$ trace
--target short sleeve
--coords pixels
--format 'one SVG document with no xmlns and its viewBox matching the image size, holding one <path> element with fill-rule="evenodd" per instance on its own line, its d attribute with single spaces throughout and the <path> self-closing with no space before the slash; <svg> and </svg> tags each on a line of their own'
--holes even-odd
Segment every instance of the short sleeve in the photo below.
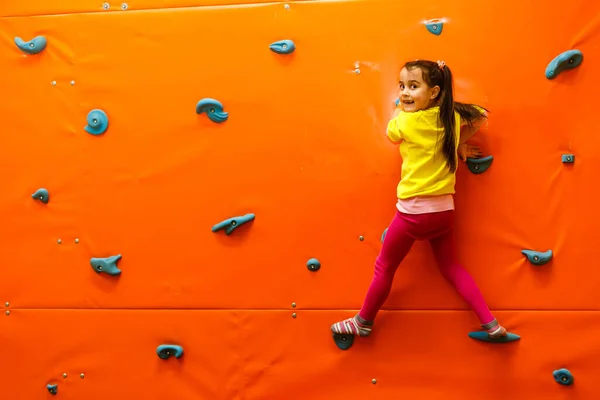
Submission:
<svg viewBox="0 0 600 400">
<path fill-rule="evenodd" d="M 399 115 L 391 119 L 388 124 L 387 129 L 387 135 L 389 139 L 393 142 L 399 142 L 403 140 L 402 133 L 398 125 L 398 118 L 402 113 L 399 114 Z"/>
<path fill-rule="evenodd" d="M 486 110 L 476 105 L 473 105 L 474 108 L 482 115 L 486 115 Z M 460 125 L 461 127 L 464 126 L 468 125 L 468 124 L 467 120 L 459 116 L 460 121 Z M 456 111 L 455 112 L 458 114 Z"/>
<path fill-rule="evenodd" d="M 481 114 L 483 115 L 487 112 L 484 109 L 478 106 L 474 105 L 474 108 L 477 109 L 480 113 Z"/>
<path fill-rule="evenodd" d="M 419 111 L 417 112 L 401 112 L 388 123 L 387 136 L 394 142 L 406 141 L 408 135 L 416 129 L 425 121 L 424 117 L 426 118 L 434 116 L 438 114 L 430 113 L 426 114 Z"/>
</svg>

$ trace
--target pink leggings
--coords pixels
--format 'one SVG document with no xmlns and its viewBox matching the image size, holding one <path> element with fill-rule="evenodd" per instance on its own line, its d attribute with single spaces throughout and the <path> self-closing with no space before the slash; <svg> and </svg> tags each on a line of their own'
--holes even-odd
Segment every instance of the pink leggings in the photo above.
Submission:
<svg viewBox="0 0 600 400">
<path fill-rule="evenodd" d="M 433 250 L 435 258 L 442 274 L 454 287 L 475 313 L 483 325 L 495 320 L 492 315 L 483 297 L 476 284 L 470 275 L 457 261 L 455 252 L 453 228 L 454 218 L 454 210 L 449 211 L 421 214 L 405 214 L 398 211 L 388 228 L 379 256 L 376 258 L 374 276 L 359 316 L 367 321 L 373 321 L 390 293 L 395 272 L 411 248 L 415 240 L 429 240 Z"/>
</svg>

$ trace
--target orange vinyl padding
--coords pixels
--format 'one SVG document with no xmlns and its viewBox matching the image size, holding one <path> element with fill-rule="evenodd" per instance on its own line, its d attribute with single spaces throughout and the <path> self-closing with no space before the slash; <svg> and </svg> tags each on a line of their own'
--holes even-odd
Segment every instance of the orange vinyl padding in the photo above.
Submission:
<svg viewBox="0 0 600 400">
<path fill-rule="evenodd" d="M 289 400 L 435 399 L 592 400 L 600 398 L 600 313 L 599 270 L 595 254 L 600 217 L 598 175 L 600 136 L 597 128 L 600 51 L 600 3 L 582 0 L 558 4 L 516 1 L 430 0 L 425 2 L 381 0 L 235 4 L 234 0 L 133 0 L 124 7 L 115 1 L 105 10 L 101 0 L 21 0 L 0 3 L 0 161 L 1 173 L 0 299 L 5 305 L 0 331 L 4 353 L 0 367 L 0 399 Z M 502 345 L 470 340 L 467 333 L 480 329 L 479 321 L 436 268 L 428 243 L 417 243 L 399 269 L 394 286 L 370 338 L 358 338 L 347 352 L 335 346 L 328 326 L 357 312 L 370 283 L 383 232 L 394 214 L 401 159 L 384 132 L 395 103 L 401 63 L 419 58 L 445 61 L 454 73 L 457 100 L 477 103 L 491 110 L 489 126 L 471 140 L 494 158 L 488 171 L 476 175 L 460 164 L 456 191 L 458 257 L 479 285 L 495 316 L 522 340 Z M 546 67 L 558 55 L 573 48 L 583 52 L 582 64 L 547 80 Z M 219 100 L 229 118 L 218 124 L 194 109 L 203 97 Z M 84 131 L 89 111 L 105 110 L 109 121 L 107 132 L 96 136 Z M 95 272 L 89 259 L 121 255 L 119 277 Z M 228 235 L 210 229 L 222 220 L 252 213 L 256 218 Z M 15 37 L 29 41 L 39 35 L 48 39 L 44 52 L 27 56 L 17 48 Z M 535 267 L 520 251 L 524 249 L 554 252 L 550 263 Z M 160 359 L 155 351 L 160 344 L 177 344 L 185 350 L 181 358 Z M 293 54 L 277 54 L 269 49 L 271 42 L 290 39 L 297 45 Z M 570 387 L 555 382 L 552 371 L 566 367 L 576 380 Z M 441 35 L 426 30 L 426 20 L 443 19 Z M 46 187 L 51 197 L 47 204 L 31 198 L 37 189 Z M 314 256 L 322 267 L 311 272 L 305 264 Z M 575 154 L 574 164 L 561 163 L 562 154 Z M 57 396 L 48 393 L 47 384 L 57 384 Z"/>
</svg>

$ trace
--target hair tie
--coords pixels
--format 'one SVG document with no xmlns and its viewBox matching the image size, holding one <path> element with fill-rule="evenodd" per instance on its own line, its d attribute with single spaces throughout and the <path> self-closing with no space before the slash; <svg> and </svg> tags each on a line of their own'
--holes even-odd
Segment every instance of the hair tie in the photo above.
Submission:
<svg viewBox="0 0 600 400">
<path fill-rule="evenodd" d="M 445 66 L 445 62 L 443 61 L 438 60 L 437 62 L 438 64 L 439 69 L 442 70 L 443 70 Z"/>
</svg>

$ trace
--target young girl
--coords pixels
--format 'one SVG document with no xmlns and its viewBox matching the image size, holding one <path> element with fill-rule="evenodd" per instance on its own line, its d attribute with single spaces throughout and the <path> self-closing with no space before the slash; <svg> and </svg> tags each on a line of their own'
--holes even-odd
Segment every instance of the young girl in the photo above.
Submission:
<svg viewBox="0 0 600 400">
<path fill-rule="evenodd" d="M 472 308 L 490 339 L 501 339 L 507 335 L 506 329 L 500 325 L 491 313 L 475 282 L 469 274 L 457 261 L 453 232 L 455 179 L 458 152 L 463 162 L 468 157 L 477 157 L 481 155 L 478 148 L 469 146 L 465 142 L 474 135 L 487 120 L 487 111 L 481 107 L 453 101 L 453 79 L 450 69 L 441 61 L 436 62 L 417 60 L 405 64 L 401 70 L 399 86 L 400 92 L 400 101 L 387 126 L 387 136 L 394 144 L 398 144 L 402 158 L 401 179 L 397 187 L 397 211 L 389 226 L 379 255 L 376 260 L 374 276 L 361 309 L 357 315 L 331 325 L 331 331 L 335 333 L 368 336 L 371 332 L 374 320 L 390 292 L 396 270 L 411 248 L 415 240 L 430 240 L 437 263 L 444 277 L 451 282 L 461 296 Z"/>
</svg>

